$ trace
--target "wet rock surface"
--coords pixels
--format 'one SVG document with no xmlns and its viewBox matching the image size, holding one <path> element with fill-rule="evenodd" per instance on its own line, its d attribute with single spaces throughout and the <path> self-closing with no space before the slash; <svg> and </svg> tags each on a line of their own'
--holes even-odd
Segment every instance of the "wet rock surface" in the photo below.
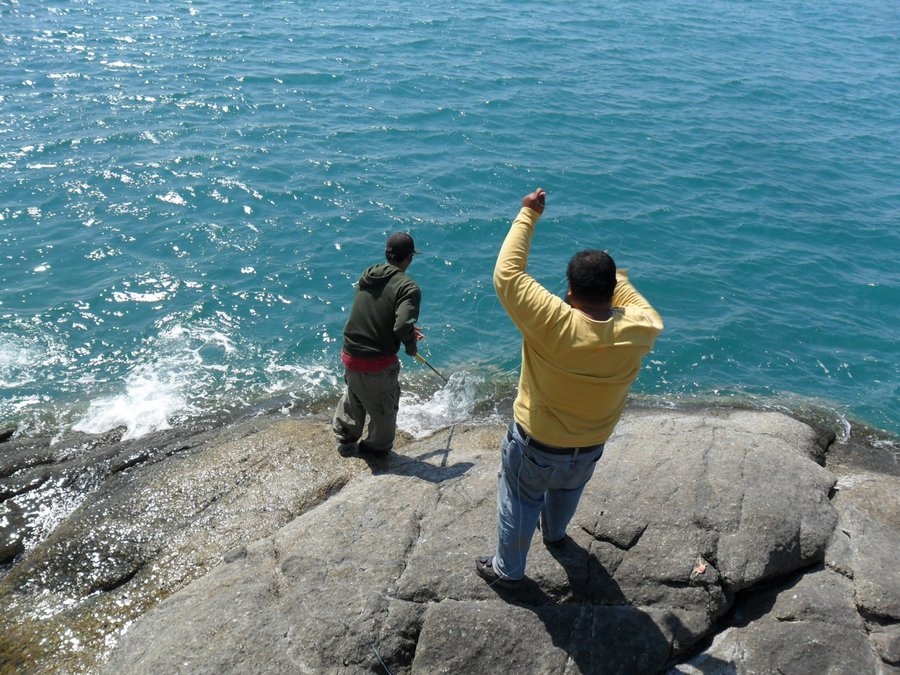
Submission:
<svg viewBox="0 0 900 675">
<path fill-rule="evenodd" d="M 403 440 L 388 458 L 340 457 L 322 420 L 264 419 L 141 443 L 104 445 L 87 495 L 41 542 L 15 554 L 15 562 L 0 583 L 0 670 L 119 672 L 635 672 L 892 672 L 898 656 L 896 551 L 900 549 L 900 500 L 896 475 L 841 465 L 823 469 L 824 436 L 781 414 L 734 411 L 630 411 L 622 421 L 586 490 L 563 547 L 548 550 L 535 535 L 525 580 L 514 590 L 488 586 L 474 571 L 475 556 L 492 552 L 495 533 L 496 474 L 502 426 L 453 427 L 422 441 Z M 58 482 L 64 468 L 79 476 L 70 453 L 67 462 L 52 464 L 48 481 Z M 9 473 L 16 481 L 43 463 Z"/>
<path fill-rule="evenodd" d="M 341 487 L 365 463 L 333 463 L 330 439 L 323 425 L 295 420 L 265 418 L 186 435 L 182 432 L 162 433 L 144 441 L 122 444 L 113 439 L 87 447 L 70 443 L 54 449 L 55 463 L 40 466 L 45 480 L 1 504 L 7 513 L 17 513 L 16 531 L 24 546 L 19 547 L 12 564 L 0 581 L 0 672 L 96 671 L 125 626 L 167 596 L 220 563 L 225 552 L 273 532 Z M 28 482 L 34 468 L 10 474 L 6 484 Z"/>
</svg>

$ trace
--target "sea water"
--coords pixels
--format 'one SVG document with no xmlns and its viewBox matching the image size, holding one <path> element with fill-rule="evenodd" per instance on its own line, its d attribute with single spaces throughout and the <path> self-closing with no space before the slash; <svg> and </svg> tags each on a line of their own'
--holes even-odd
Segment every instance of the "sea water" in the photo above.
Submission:
<svg viewBox="0 0 900 675">
<path fill-rule="evenodd" d="M 39 2 L 0 0 L 0 422 L 23 433 L 97 432 L 124 425 L 132 438 L 204 415 L 280 399 L 303 409 L 333 402 L 342 386 L 339 352 L 342 329 L 361 269 L 382 260 L 384 240 L 392 230 L 409 230 L 421 251 L 409 271 L 422 287 L 422 353 L 450 382 L 403 355 L 401 427 L 416 435 L 496 411 L 515 392 L 520 337 L 495 298 L 491 278 L 496 253 L 523 195 L 539 186 L 547 190 L 547 208 L 534 237 L 528 271 L 555 293 L 565 293 L 565 263 L 578 248 L 606 248 L 667 322 L 634 387 L 633 401 L 661 405 L 730 402 L 798 412 L 821 410 L 837 419 L 900 433 L 900 265 L 900 5 L 894 0 L 621 3 L 440 0 L 401 2 L 66 0 Z"/>
</svg>

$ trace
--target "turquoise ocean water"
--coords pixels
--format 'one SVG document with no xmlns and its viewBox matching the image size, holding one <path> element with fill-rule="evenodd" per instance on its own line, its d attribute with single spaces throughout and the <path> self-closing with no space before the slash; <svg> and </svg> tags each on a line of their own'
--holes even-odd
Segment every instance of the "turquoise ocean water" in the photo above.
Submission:
<svg viewBox="0 0 900 675">
<path fill-rule="evenodd" d="M 550 288 L 563 293 L 565 262 L 579 247 L 607 248 L 663 315 L 667 326 L 635 386 L 635 401 L 674 406 L 722 400 L 795 411 L 822 410 L 843 426 L 858 423 L 900 434 L 900 5 L 894 0 L 861 1 L 568 3 L 447 1 L 383 2 L 74 0 L 38 2 L 0 0 L 0 421 L 28 433 L 99 431 L 125 424 L 133 437 L 215 411 L 273 399 L 324 407 L 340 391 L 340 333 L 360 270 L 381 259 L 384 239 L 394 229 L 410 230 L 423 251 L 409 271 L 423 286 L 423 354 L 452 380 L 447 386 L 414 360 L 404 359 L 402 427 L 416 435 L 451 422 L 492 414 L 514 391 L 519 355 L 518 336 L 494 297 L 491 281 L 494 256 L 523 195 L 540 185 L 548 191 L 548 206 L 534 242 L 529 270 Z"/>
</svg>

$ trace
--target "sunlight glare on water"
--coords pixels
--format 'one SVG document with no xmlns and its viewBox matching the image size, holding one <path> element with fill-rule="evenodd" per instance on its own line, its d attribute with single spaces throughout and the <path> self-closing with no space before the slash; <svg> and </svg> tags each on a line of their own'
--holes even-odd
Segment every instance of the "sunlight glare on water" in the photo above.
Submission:
<svg viewBox="0 0 900 675">
<path fill-rule="evenodd" d="M 0 417 L 28 433 L 125 425 L 134 437 L 200 415 L 286 396 L 313 405 L 334 401 L 341 388 L 340 335 L 361 269 L 380 260 L 386 235 L 409 229 L 424 252 L 410 270 L 424 290 L 421 320 L 430 354 L 449 371 L 502 380 L 505 398 L 517 377 L 519 337 L 492 294 L 493 259 L 522 196 L 539 185 L 548 190 L 548 207 L 534 238 L 528 270 L 551 290 L 562 294 L 565 263 L 577 248 L 607 248 L 664 317 L 667 326 L 634 390 L 666 405 L 727 399 L 783 406 L 799 397 L 839 416 L 900 432 L 898 222 L 900 47 L 896 2 L 712 4 L 702 5 L 569 3 L 547 32 L 545 7 L 530 3 L 313 4 L 267 3 L 253 6 L 204 0 L 153 7 L 138 0 L 0 4 L 0 39 L 8 66 L 0 72 Z M 439 423 L 423 408 L 421 423 L 403 418 L 413 434 Z M 497 392 L 485 382 L 475 388 L 475 410 Z M 413 403 L 430 395 L 414 379 L 404 379 Z"/>
</svg>

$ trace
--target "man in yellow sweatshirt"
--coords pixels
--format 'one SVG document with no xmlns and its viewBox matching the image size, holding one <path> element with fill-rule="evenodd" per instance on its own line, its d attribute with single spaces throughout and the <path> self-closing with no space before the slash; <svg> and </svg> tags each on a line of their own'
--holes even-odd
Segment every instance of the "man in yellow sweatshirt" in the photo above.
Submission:
<svg viewBox="0 0 900 675">
<path fill-rule="evenodd" d="M 527 555 L 535 528 L 540 527 L 545 546 L 561 546 L 581 495 L 624 408 L 630 387 L 640 370 L 642 357 L 649 351 L 664 325 L 657 311 L 633 288 L 624 270 L 617 270 L 613 260 L 605 251 L 587 250 L 574 254 L 567 267 L 568 289 L 564 301 L 547 290 L 525 271 L 532 237 L 545 205 L 545 191 L 539 188 L 523 198 L 520 212 L 512 224 L 498 256 L 493 279 L 498 298 L 522 335 L 522 364 L 513 420 L 502 443 L 502 459 L 497 498 L 497 545 L 495 555 L 478 557 L 475 571 L 491 583 L 512 585 L 524 576 Z"/>
</svg>

